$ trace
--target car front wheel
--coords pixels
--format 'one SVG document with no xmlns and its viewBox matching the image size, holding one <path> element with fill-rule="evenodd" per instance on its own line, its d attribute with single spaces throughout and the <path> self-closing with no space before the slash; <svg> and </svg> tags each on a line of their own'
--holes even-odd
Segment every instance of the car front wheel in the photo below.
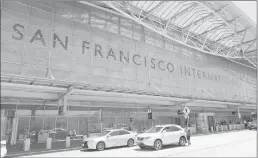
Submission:
<svg viewBox="0 0 258 158">
<path fill-rule="evenodd" d="M 104 142 L 99 142 L 98 144 L 97 142 L 96 149 L 99 151 L 101 151 L 105 149 L 105 145 Z"/>
<path fill-rule="evenodd" d="M 185 137 L 180 137 L 179 141 L 179 145 L 182 146 L 184 146 L 186 144 L 186 140 Z"/>
<path fill-rule="evenodd" d="M 127 143 L 128 148 L 129 147 L 132 147 L 134 144 L 134 140 L 133 139 L 129 139 Z"/>
<path fill-rule="evenodd" d="M 157 150 L 161 150 L 163 145 L 162 146 L 162 141 L 160 140 L 156 140 L 154 143 L 154 149 Z"/>
</svg>

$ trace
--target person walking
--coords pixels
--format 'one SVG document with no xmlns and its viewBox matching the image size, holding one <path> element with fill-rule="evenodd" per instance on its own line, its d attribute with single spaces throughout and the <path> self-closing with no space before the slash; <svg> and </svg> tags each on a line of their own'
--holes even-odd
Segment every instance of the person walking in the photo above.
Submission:
<svg viewBox="0 0 258 158">
<path fill-rule="evenodd" d="M 244 122 L 245 129 L 247 129 L 247 123 L 245 119 Z"/>
<path fill-rule="evenodd" d="M 190 146 L 191 144 L 190 137 L 191 139 L 191 129 L 188 127 L 186 127 L 186 131 L 185 129 L 187 137 L 187 145 Z"/>
</svg>

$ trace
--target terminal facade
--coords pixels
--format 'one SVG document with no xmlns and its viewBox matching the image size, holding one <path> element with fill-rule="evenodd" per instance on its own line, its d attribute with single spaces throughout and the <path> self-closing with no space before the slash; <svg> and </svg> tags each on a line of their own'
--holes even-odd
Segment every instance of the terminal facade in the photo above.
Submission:
<svg viewBox="0 0 258 158">
<path fill-rule="evenodd" d="M 89 5 L 83 5 L 78 2 L 55 2 L 42 0 L 34 1 L 1 1 L 1 21 L 2 25 L 1 32 L 2 36 L 1 41 L 1 131 L 2 138 L 9 137 L 12 144 L 22 140 L 26 137 L 43 130 L 59 130 L 69 131 L 76 130 L 81 135 L 96 133 L 107 128 L 124 128 L 131 127 L 139 132 L 154 125 L 171 123 L 185 126 L 185 117 L 178 114 L 178 110 L 182 110 L 186 105 L 190 110 L 190 126 L 193 132 L 209 132 L 218 123 L 224 122 L 234 124 L 240 124 L 244 120 L 251 119 L 251 114 L 256 108 L 256 71 L 252 69 L 233 62 L 221 57 L 203 53 L 170 40 L 121 15 L 112 13 Z M 149 120 L 147 115 L 148 108 L 152 109 L 153 119 Z"/>
</svg>

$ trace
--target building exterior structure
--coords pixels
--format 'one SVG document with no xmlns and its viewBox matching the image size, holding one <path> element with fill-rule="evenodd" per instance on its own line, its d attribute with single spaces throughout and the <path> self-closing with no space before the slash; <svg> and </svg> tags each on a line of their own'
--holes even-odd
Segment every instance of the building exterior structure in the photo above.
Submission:
<svg viewBox="0 0 258 158">
<path fill-rule="evenodd" d="M 28 1 L 1 1 L 1 35 L 1 125 L 1 137 L 8 136 L 13 144 L 34 132 L 39 132 L 43 130 L 63 129 L 67 131 L 75 130 L 81 135 L 97 132 L 105 128 L 134 126 L 138 131 L 156 124 L 176 123 L 185 126 L 185 120 L 183 116 L 178 116 L 177 110 L 182 110 L 186 105 L 191 110 L 190 117 L 190 125 L 196 132 L 209 132 L 216 122 L 225 121 L 235 123 L 240 123 L 243 117 L 249 118 L 252 111 L 256 110 L 256 70 L 219 56 L 205 53 L 167 38 L 117 12 L 111 12 L 96 5 L 77 2 L 59 2 L 38 0 Z M 152 108 L 153 116 L 153 121 L 147 120 L 147 111 L 148 107 Z M 62 111 L 60 116 L 60 106 Z"/>
</svg>

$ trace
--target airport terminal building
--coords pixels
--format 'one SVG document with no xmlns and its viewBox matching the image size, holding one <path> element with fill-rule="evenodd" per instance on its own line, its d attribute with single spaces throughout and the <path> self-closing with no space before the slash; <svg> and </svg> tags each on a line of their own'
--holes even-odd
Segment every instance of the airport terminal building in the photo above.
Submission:
<svg viewBox="0 0 258 158">
<path fill-rule="evenodd" d="M 10 137 L 12 145 L 23 139 L 32 132 L 38 132 L 44 130 L 63 129 L 67 131 L 76 130 L 78 134 L 84 135 L 100 131 L 106 128 L 122 128 L 133 127 L 138 131 L 156 124 L 175 123 L 185 127 L 185 117 L 178 114 L 178 110 L 182 110 L 186 105 L 190 110 L 190 126 L 194 132 L 209 132 L 216 123 L 226 122 L 234 124 L 241 123 L 243 119 L 250 119 L 251 113 L 256 111 L 256 26 L 244 15 L 230 2 L 186 2 L 182 1 L 161 2 L 157 1 L 143 2 L 122 2 L 118 1 L 108 2 L 63 1 L 58 2 L 50 0 L 21 0 L 17 1 L 1 1 L 1 137 Z M 147 114 L 148 108 L 152 109 L 153 119 L 148 121 Z M 227 20 L 222 14 L 222 7 L 227 14 Z M 231 26 L 236 23 L 236 27 Z"/>
</svg>

